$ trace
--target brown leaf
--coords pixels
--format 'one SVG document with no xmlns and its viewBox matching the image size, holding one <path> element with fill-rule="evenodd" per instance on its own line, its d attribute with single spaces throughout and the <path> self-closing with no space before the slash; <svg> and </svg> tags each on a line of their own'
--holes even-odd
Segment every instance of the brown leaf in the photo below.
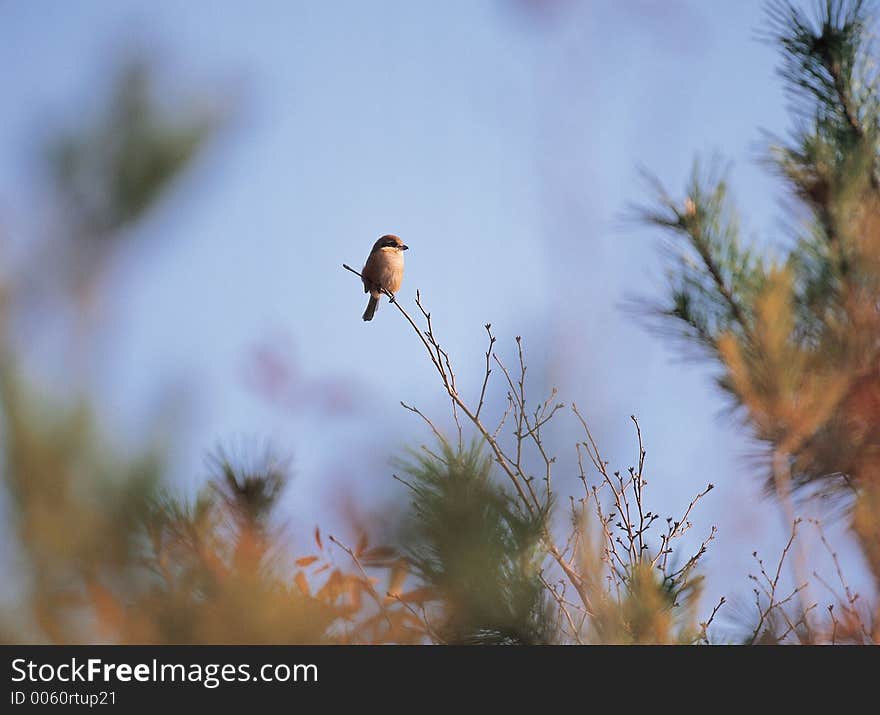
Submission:
<svg viewBox="0 0 880 715">
<path fill-rule="evenodd" d="M 357 546 L 355 550 L 355 555 L 359 557 L 366 549 L 368 545 L 368 535 L 364 532 L 360 535 Z"/>
<path fill-rule="evenodd" d="M 125 610 L 122 605 L 110 591 L 95 581 L 88 583 L 88 593 L 102 626 L 110 634 L 123 628 L 125 621 Z"/>
<path fill-rule="evenodd" d="M 341 593 L 342 573 L 336 568 L 330 575 L 319 591 L 317 592 L 316 597 L 330 604 L 334 603 Z"/>
<path fill-rule="evenodd" d="M 294 577 L 294 581 L 297 586 L 302 594 L 306 596 L 310 596 L 311 592 L 309 584 L 304 572 L 298 571 Z"/>
<path fill-rule="evenodd" d="M 421 587 L 398 596 L 399 600 L 408 603 L 416 603 L 421 605 L 428 601 L 434 600 L 436 596 L 434 589 L 430 587 Z"/>
<path fill-rule="evenodd" d="M 391 596 L 397 596 L 399 593 L 408 574 L 406 563 L 403 559 L 398 559 L 392 568 L 389 580 L 387 591 Z"/>
<path fill-rule="evenodd" d="M 301 567 L 306 567 L 314 563 L 320 559 L 316 556 L 307 556 L 296 560 L 294 565 Z"/>
</svg>

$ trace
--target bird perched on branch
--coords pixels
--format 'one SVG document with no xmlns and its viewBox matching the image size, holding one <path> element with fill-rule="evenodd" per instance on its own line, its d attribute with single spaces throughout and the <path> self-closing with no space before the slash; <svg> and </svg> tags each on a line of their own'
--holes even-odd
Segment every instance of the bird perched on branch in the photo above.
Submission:
<svg viewBox="0 0 880 715">
<path fill-rule="evenodd" d="M 381 237 L 376 241 L 362 270 L 362 279 L 365 293 L 370 293 L 370 298 L 363 316 L 363 321 L 371 321 L 378 306 L 379 299 L 383 291 L 387 291 L 393 294 L 399 290 L 402 282 L 404 267 L 403 251 L 408 250 L 408 246 L 404 244 L 398 236 L 389 234 Z"/>
</svg>

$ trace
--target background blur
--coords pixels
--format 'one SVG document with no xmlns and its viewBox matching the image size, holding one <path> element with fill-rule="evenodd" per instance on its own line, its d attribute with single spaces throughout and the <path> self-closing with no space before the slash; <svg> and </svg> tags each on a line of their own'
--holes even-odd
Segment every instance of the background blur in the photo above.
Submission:
<svg viewBox="0 0 880 715">
<path fill-rule="evenodd" d="M 706 603 L 747 593 L 754 549 L 775 549 L 786 529 L 776 505 L 761 498 L 748 430 L 727 413 L 706 365 L 688 363 L 625 308 L 628 298 L 660 294 L 664 274 L 651 230 L 625 219 L 628 206 L 645 198 L 640 166 L 678 188 L 690 173 L 694 153 L 721 152 L 732 167 L 732 189 L 757 239 L 778 234 L 781 197 L 772 176 L 758 164 L 760 128 L 781 134 L 790 126 L 774 48 L 754 39 L 764 20 L 764 3 L 537 0 L 335 3 L 19 2 L 0 2 L 0 97 L 0 272 L 12 276 L 38 260 L 31 300 L 10 328 L 33 381 L 70 398 L 89 394 L 105 438 L 132 451 L 159 444 L 170 482 L 193 495 L 206 479 L 205 454 L 215 446 L 271 442 L 292 456 L 294 479 L 279 510 L 293 540 L 307 538 L 316 524 L 342 529 L 349 518 L 391 508 L 405 496 L 388 462 L 403 447 L 427 439 L 423 423 L 398 405 L 403 399 L 448 425 L 448 406 L 422 353 L 384 300 L 372 324 L 360 321 L 365 301 L 359 281 L 339 265 L 361 266 L 374 240 L 383 233 L 398 233 L 410 247 L 401 298 L 409 302 L 419 289 L 470 393 L 478 394 L 485 350 L 483 324 L 491 321 L 500 353 L 514 356 L 514 335 L 523 335 L 533 382 L 578 403 L 609 459 L 624 466 L 637 459 L 629 415 L 639 416 L 648 453 L 646 470 L 658 511 L 675 510 L 712 481 L 718 488 L 701 506 L 701 523 L 718 525 L 719 534 L 706 563 Z M 83 256 L 52 249 L 54 237 L 71 226 L 52 177 L 51 148 L 66 133 L 88 131 L 124 78 L 137 82 L 138 68 L 150 78 L 155 106 L 192 124 L 191 157 L 157 198 L 113 230 L 117 246 Z M 5 598 L 15 598 L 23 568 L 12 538 L 2 552 Z M 69 293 L 59 288 L 58 268 L 82 262 L 82 284 Z M 556 488 L 566 494 L 564 465 Z"/>
</svg>

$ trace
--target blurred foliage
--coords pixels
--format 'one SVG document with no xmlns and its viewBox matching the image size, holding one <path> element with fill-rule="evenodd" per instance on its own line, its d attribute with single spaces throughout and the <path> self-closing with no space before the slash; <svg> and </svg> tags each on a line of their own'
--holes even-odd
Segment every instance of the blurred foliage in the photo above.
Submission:
<svg viewBox="0 0 880 715">
<path fill-rule="evenodd" d="M 441 613 L 434 621 L 434 630 L 442 642 L 453 644 L 537 644 L 551 642 L 553 629 L 545 590 L 539 578 L 540 567 L 544 557 L 540 541 L 547 513 L 525 513 L 518 503 L 491 479 L 491 459 L 483 454 L 480 442 L 459 451 L 442 441 L 440 454 L 414 453 L 412 460 L 402 465 L 414 494 L 410 520 L 405 539 L 407 554 L 417 576 L 434 589 L 442 603 Z"/>
<path fill-rule="evenodd" d="M 98 426 L 89 397 L 84 395 L 75 370 L 68 371 L 63 389 L 40 387 L 40 380 L 27 370 L 30 346 L 12 336 L 15 317 L 32 318 L 30 283 L 49 272 L 54 286 L 89 289 L 128 225 L 140 218 L 175 177 L 189 165 L 211 131 L 213 121 L 187 108 L 177 113 L 159 109 L 152 66 L 138 59 L 122 65 L 106 106 L 100 110 L 93 127 L 74 130 L 48 142 L 51 174 L 66 219 L 47 245 L 18 271 L 3 275 L 0 290 L 0 461 L 10 502 L 10 531 L 18 537 L 12 550 L 25 565 L 16 567 L 13 607 L 4 611 L 4 639 L 76 642 L 95 640 L 95 597 L 109 587 L 125 597 L 141 589 L 142 523 L 161 481 L 164 459 L 154 448 L 132 455 L 107 445 L 112 437 Z M 89 325 L 90 334 L 80 334 L 83 359 L 90 360 L 97 325 Z M 61 358 L 70 360 L 77 347 Z M 69 293 L 61 298 L 67 308 Z"/>
<path fill-rule="evenodd" d="M 388 617 L 371 618 L 363 594 L 374 592 L 372 582 L 365 574 L 349 573 L 335 567 L 323 556 L 300 557 L 295 564 L 284 564 L 281 536 L 269 521 L 288 476 L 282 464 L 267 454 L 262 463 L 247 467 L 236 465 L 223 455 L 214 460 L 215 473 L 195 503 L 186 505 L 166 495 L 154 502 L 143 523 L 146 546 L 141 563 L 153 576 L 139 593 L 121 599 L 109 588 L 93 593 L 102 631 L 118 643 L 310 643 L 361 642 L 366 631 L 372 642 L 409 640 L 412 636 L 405 628 L 408 621 L 380 602 L 376 611 L 388 610 Z M 323 550 L 320 532 L 316 532 L 316 545 Z M 304 569 L 311 566 L 311 580 L 306 578 Z"/>
<path fill-rule="evenodd" d="M 94 125 L 77 128 L 60 136 L 50 143 L 47 154 L 52 180 L 76 227 L 78 235 L 94 241 L 105 241 L 114 237 L 119 229 L 141 217 L 160 196 L 174 178 L 190 163 L 216 126 L 217 117 L 195 107 L 175 105 L 174 111 L 163 108 L 158 100 L 152 66 L 140 58 L 134 58 L 122 66 L 116 77 L 106 109 L 96 119 Z"/>
<path fill-rule="evenodd" d="M 696 642 L 701 636 L 696 617 L 695 610 L 700 593 L 699 582 L 689 583 L 684 599 L 677 600 L 669 584 L 658 578 L 654 569 L 646 562 L 635 563 L 626 583 L 626 588 L 618 599 L 609 598 L 604 593 L 597 599 L 598 609 L 591 623 L 591 632 L 588 637 L 589 642 L 599 644 L 648 644 L 688 644 Z M 675 622 L 684 616 L 684 622 Z"/>
<path fill-rule="evenodd" d="M 190 95 L 171 101 L 160 91 L 154 66 L 143 57 L 136 55 L 121 63 L 113 77 L 106 103 L 98 105 L 96 114 L 84 122 L 62 130 L 47 142 L 44 155 L 49 181 L 61 210 L 63 228 L 56 230 L 49 248 L 50 259 L 43 255 L 36 257 L 43 271 L 54 268 L 53 282 L 74 292 L 74 297 L 89 306 L 106 265 L 129 236 L 127 229 L 144 216 L 193 162 L 220 125 L 222 117 L 217 108 Z"/>
<path fill-rule="evenodd" d="M 856 0 L 828 0 L 820 6 L 816 19 L 789 2 L 774 2 L 769 9 L 769 38 L 782 49 L 781 74 L 794 101 L 796 129 L 787 140 L 773 139 L 768 160 L 799 204 L 802 225 L 783 260 L 769 260 L 741 243 L 736 210 L 729 201 L 723 176 L 695 171 L 683 201 L 676 201 L 659 189 L 657 207 L 644 210 L 644 219 L 669 231 L 672 255 L 670 297 L 655 309 L 720 368 L 719 384 L 748 417 L 757 437 L 770 447 L 768 486 L 789 510 L 790 491 L 843 497 L 854 505 L 852 524 L 880 591 L 880 565 L 876 553 L 880 535 L 876 496 L 880 487 L 880 194 L 880 91 L 867 4 Z M 871 617 L 874 634 L 880 629 L 880 603 Z"/>
<path fill-rule="evenodd" d="M 12 500 L 14 527 L 30 566 L 28 587 L 21 601 L 30 607 L 29 617 L 50 640 L 64 643 L 82 640 L 90 630 L 80 627 L 75 616 L 84 608 L 85 588 L 107 572 L 115 578 L 127 578 L 138 554 L 137 519 L 156 484 L 160 468 L 158 456 L 150 453 L 132 459 L 120 457 L 105 447 L 86 404 L 63 408 L 37 397 L 6 359 L 0 363 L 0 396 L 3 476 Z"/>
</svg>

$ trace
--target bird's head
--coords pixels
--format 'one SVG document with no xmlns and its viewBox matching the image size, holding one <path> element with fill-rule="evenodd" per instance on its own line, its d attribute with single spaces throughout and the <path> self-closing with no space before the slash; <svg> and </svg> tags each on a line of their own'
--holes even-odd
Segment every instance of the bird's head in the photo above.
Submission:
<svg viewBox="0 0 880 715">
<path fill-rule="evenodd" d="M 385 249 L 387 250 L 400 251 L 408 250 L 408 246 L 404 244 L 402 240 L 397 236 L 390 233 L 379 238 L 375 243 L 373 247 L 373 252 Z"/>
</svg>

